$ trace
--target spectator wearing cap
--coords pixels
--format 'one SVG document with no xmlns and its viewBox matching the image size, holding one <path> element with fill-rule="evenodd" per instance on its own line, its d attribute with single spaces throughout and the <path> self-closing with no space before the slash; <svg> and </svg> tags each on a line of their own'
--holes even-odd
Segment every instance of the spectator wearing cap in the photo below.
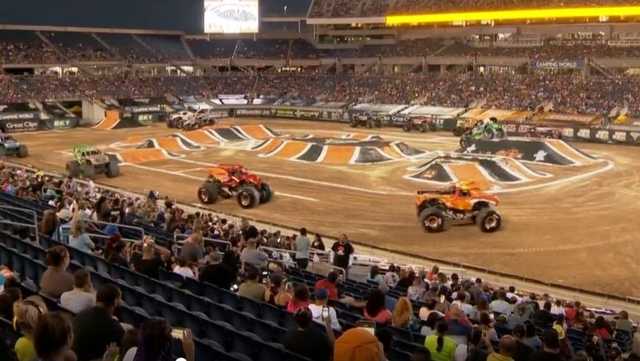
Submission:
<svg viewBox="0 0 640 361">
<path fill-rule="evenodd" d="M 73 289 L 74 281 L 73 276 L 67 271 L 70 261 L 69 253 L 65 247 L 61 246 L 54 246 L 47 251 L 47 269 L 43 274 L 40 280 L 40 290 L 45 294 L 56 299 L 60 298 L 61 294 L 65 292 Z"/>
<path fill-rule="evenodd" d="M 74 281 L 74 286 L 73 290 L 65 292 L 61 295 L 60 304 L 66 309 L 76 314 L 95 305 L 96 301 L 96 295 L 92 286 L 89 272 L 83 269 L 80 269 L 73 273 Z"/>
<path fill-rule="evenodd" d="M 542 350 L 537 351 L 533 353 L 529 359 L 529 361 L 566 361 L 566 359 L 561 355 L 560 350 L 560 344 L 557 332 L 553 329 L 547 329 L 543 332 L 542 339 L 543 346 Z"/>
<path fill-rule="evenodd" d="M 265 286 L 258 282 L 259 275 L 259 271 L 254 267 L 248 266 L 245 268 L 246 272 L 245 281 L 239 286 L 238 295 L 252 299 L 260 302 L 264 300 L 266 290 Z"/>
<path fill-rule="evenodd" d="M 314 321 L 320 324 L 325 324 L 325 318 L 329 317 L 330 323 L 332 328 L 337 331 L 341 331 L 341 326 L 338 320 L 337 313 L 333 307 L 328 306 L 329 294 L 327 289 L 323 288 L 317 288 L 314 293 L 314 303 L 310 304 L 308 307 L 312 314 L 312 317 Z"/>
<path fill-rule="evenodd" d="M 515 353 L 515 341 L 511 335 L 505 335 L 500 339 L 498 352 L 493 352 L 487 357 L 487 361 L 514 361 L 513 357 Z"/>
<path fill-rule="evenodd" d="M 296 323 L 296 329 L 288 332 L 284 339 L 283 343 L 286 349 L 290 351 L 306 357 L 314 361 L 330 361 L 332 358 L 333 333 L 331 325 L 328 319 L 325 321 L 326 334 L 322 332 L 315 327 L 312 327 L 313 319 L 311 311 L 305 307 L 298 310 L 294 313 L 294 319 Z"/>
<path fill-rule="evenodd" d="M 328 274 L 326 279 L 323 279 L 316 282 L 315 286 L 315 290 L 322 289 L 326 289 L 328 293 L 328 299 L 333 301 L 337 301 L 339 297 L 339 293 L 337 285 L 338 281 L 338 273 L 333 271 Z"/>
</svg>

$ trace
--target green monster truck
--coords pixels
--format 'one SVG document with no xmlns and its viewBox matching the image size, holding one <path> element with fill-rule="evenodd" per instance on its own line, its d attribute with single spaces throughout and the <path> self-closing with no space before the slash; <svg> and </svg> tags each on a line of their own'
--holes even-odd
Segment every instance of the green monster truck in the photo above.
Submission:
<svg viewBox="0 0 640 361">
<path fill-rule="evenodd" d="M 81 176 L 88 178 L 93 178 L 97 174 L 104 174 L 110 178 L 115 177 L 119 175 L 119 166 L 117 158 L 115 156 L 109 155 L 94 147 L 89 145 L 79 144 L 72 147 L 73 160 L 67 161 L 66 168 L 68 175 L 75 178 Z"/>
<path fill-rule="evenodd" d="M 463 133 L 460 139 L 460 145 L 462 149 L 468 148 L 473 140 L 478 140 L 483 139 L 488 140 L 499 139 L 503 139 L 507 137 L 506 129 L 498 122 L 496 118 L 493 117 L 489 119 L 477 122 L 474 126 Z"/>
</svg>

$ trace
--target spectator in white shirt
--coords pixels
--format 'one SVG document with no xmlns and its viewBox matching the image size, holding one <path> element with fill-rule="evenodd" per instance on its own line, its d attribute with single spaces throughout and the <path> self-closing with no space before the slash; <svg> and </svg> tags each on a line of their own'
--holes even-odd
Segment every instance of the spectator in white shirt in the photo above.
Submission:
<svg viewBox="0 0 640 361">
<path fill-rule="evenodd" d="M 501 289 L 496 292 L 496 299 L 490 303 L 489 307 L 491 311 L 497 313 L 507 315 L 511 314 L 513 308 L 511 304 L 506 301 L 506 294 L 504 290 L 505 289 Z"/>
<path fill-rule="evenodd" d="M 334 308 L 327 305 L 328 299 L 328 293 L 327 289 L 323 288 L 317 288 L 314 293 L 315 298 L 315 302 L 309 305 L 308 307 L 312 314 L 312 319 L 316 322 L 324 325 L 327 317 L 329 318 L 332 329 L 337 331 L 341 331 L 341 326 L 338 320 L 336 312 Z"/>
<path fill-rule="evenodd" d="M 84 310 L 95 306 L 96 300 L 96 293 L 92 286 L 89 272 L 83 269 L 80 269 L 73 273 L 74 283 L 74 287 L 71 291 L 63 292 L 60 298 L 60 303 L 62 307 L 76 314 Z"/>
<path fill-rule="evenodd" d="M 459 309 L 463 311 L 466 316 L 469 317 L 474 311 L 474 307 L 470 304 L 466 302 L 467 296 L 468 295 L 462 290 L 456 293 L 456 299 L 452 302 L 452 306 L 457 305 Z"/>
<path fill-rule="evenodd" d="M 560 315 L 565 316 L 565 308 L 563 305 L 561 300 L 557 299 L 553 304 L 550 313 L 557 316 Z"/>
<path fill-rule="evenodd" d="M 394 289 L 397 284 L 399 280 L 399 277 L 397 273 L 399 271 L 399 267 L 394 266 L 392 263 L 390 266 L 389 264 L 388 270 L 383 277 L 385 283 L 388 289 Z"/>
<path fill-rule="evenodd" d="M 180 256 L 177 260 L 177 264 L 173 267 L 173 272 L 180 275 L 184 277 L 192 278 L 196 278 L 196 276 L 194 272 L 188 265 L 185 259 L 181 257 Z"/>
</svg>

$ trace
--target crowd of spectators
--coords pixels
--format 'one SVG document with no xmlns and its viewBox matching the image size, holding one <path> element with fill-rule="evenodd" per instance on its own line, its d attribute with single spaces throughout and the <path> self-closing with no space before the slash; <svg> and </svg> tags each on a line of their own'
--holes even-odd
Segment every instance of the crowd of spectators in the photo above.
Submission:
<svg viewBox="0 0 640 361">
<path fill-rule="evenodd" d="M 480 279 L 466 279 L 434 267 L 429 270 L 389 265 L 385 270 L 372 265 L 368 278 L 366 298 L 358 298 L 344 291 L 342 278 L 334 270 L 311 286 L 291 280 L 290 275 L 312 267 L 311 263 L 332 262 L 335 266 L 348 271 L 354 247 L 344 234 L 328 248 L 319 236 L 311 237 L 305 228 L 289 234 L 260 230 L 245 221 L 237 222 L 204 212 L 189 213 L 174 201 L 151 190 L 146 197 L 127 195 L 72 178 L 59 178 L 38 172 L 2 166 L 0 173 L 0 192 L 50 206 L 42 216 L 37 231 L 83 251 L 157 279 L 162 270 L 237 291 L 238 295 L 279 307 L 293 315 L 296 325 L 283 340 L 285 348 L 315 360 L 355 360 L 349 357 L 356 349 L 363 361 L 385 361 L 392 348 L 392 330 L 404 330 L 424 338 L 424 349 L 414 351 L 413 360 L 565 361 L 576 360 L 621 361 L 622 350 L 630 352 L 635 326 L 625 311 L 615 313 L 586 308 L 582 303 L 552 299 L 549 295 L 524 294 L 513 288 L 494 287 Z M 171 345 L 171 325 L 160 319 L 148 319 L 137 330 L 113 318 L 123 298 L 118 287 L 110 283 L 94 289 L 89 271 L 81 268 L 72 273 L 68 271 L 71 254 L 65 246 L 54 246 L 47 251 L 47 269 L 38 282 L 43 295 L 58 300 L 61 306 L 75 314 L 71 320 L 58 312 L 49 312 L 40 296 L 22 297 L 10 268 L 0 265 L 3 289 L 0 293 L 0 317 L 12 319 L 22 337 L 12 346 L 18 361 L 77 359 L 82 360 L 163 360 L 176 359 Z M 124 239 L 119 224 L 151 227 L 161 234 L 186 234 L 184 242 L 173 243 L 147 236 L 138 240 Z M 188 361 L 194 361 L 194 340 L 188 328 L 180 335 L 182 352 Z M 268 247 L 291 251 L 291 262 L 274 261 L 260 247 Z M 362 319 L 353 326 L 339 317 L 338 309 L 348 308 Z M 19 227 L 12 230 L 22 241 L 35 242 L 33 235 Z M 579 352 L 572 347 L 577 334 L 584 344 Z M 327 260 L 312 255 L 326 250 L 333 255 Z M 311 326 L 314 322 L 323 325 L 325 333 Z M 107 239 L 91 239 L 94 234 L 105 234 Z M 0 349 L 3 357 L 9 357 L 12 351 Z M 224 247 L 210 239 L 228 242 Z M 64 228 L 70 233 L 65 241 Z M 374 334 L 365 330 L 374 326 Z"/>
<path fill-rule="evenodd" d="M 640 78 L 623 74 L 614 74 L 614 78 L 595 76 L 585 78 L 578 74 L 565 72 L 538 71 L 524 74 L 506 73 L 411 74 L 394 76 L 304 73 L 250 75 L 186 76 L 164 76 L 154 77 L 131 74 L 93 76 L 85 75 L 59 77 L 55 76 L 45 77 L 32 76 L 18 77 L 1 76 L 0 102 L 8 103 L 38 99 L 70 99 L 112 96 L 116 98 L 162 96 L 166 94 L 213 97 L 219 94 L 247 94 L 251 96 L 270 96 L 286 99 L 298 99 L 309 105 L 319 101 L 330 102 L 365 102 L 385 104 L 406 104 L 415 103 L 451 107 L 468 107 L 473 101 L 483 101 L 485 106 L 513 110 L 533 110 L 542 105 L 557 112 L 585 114 L 604 114 L 617 107 L 628 109 L 631 114 L 640 114 Z"/>
<path fill-rule="evenodd" d="M 345 0 L 321 0 L 313 2 L 309 17 L 316 18 L 364 17 L 381 17 L 386 15 L 443 12 L 494 10 L 502 10 L 543 7 L 548 8 L 588 6 L 612 6 L 633 5 L 634 1 L 626 0 L 596 0 L 587 2 L 579 0 L 561 0 L 543 1 L 519 0 L 515 1 L 493 0 L 474 1 L 470 0 L 441 1 L 427 0 L 371 0 L 361 1 L 356 4 Z"/>
</svg>

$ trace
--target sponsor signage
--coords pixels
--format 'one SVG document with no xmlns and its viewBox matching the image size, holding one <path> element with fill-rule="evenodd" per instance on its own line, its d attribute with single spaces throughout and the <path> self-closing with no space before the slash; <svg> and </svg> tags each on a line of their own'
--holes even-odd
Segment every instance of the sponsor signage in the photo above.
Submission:
<svg viewBox="0 0 640 361">
<path fill-rule="evenodd" d="M 125 106 L 124 109 L 125 112 L 138 113 L 145 113 L 162 112 L 164 111 L 163 107 L 160 103 L 155 105 L 151 105 L 131 106 Z"/>
<path fill-rule="evenodd" d="M 584 67 L 584 62 L 579 60 L 577 61 L 536 61 L 532 62 L 532 67 L 542 69 L 578 69 Z"/>
<path fill-rule="evenodd" d="M 52 119 L 48 120 L 48 128 L 53 129 L 67 129 L 76 127 L 79 121 L 78 118 L 55 118 L 57 119 Z"/>
<path fill-rule="evenodd" d="M 6 113 L 0 113 L 0 120 L 5 120 L 24 119 L 39 119 L 39 113 L 37 112 L 10 112 Z"/>
<path fill-rule="evenodd" d="M 5 119 L 0 123 L 3 131 L 9 133 L 17 132 L 34 131 L 38 130 L 41 128 L 39 119 L 28 120 L 16 119 Z"/>
</svg>

